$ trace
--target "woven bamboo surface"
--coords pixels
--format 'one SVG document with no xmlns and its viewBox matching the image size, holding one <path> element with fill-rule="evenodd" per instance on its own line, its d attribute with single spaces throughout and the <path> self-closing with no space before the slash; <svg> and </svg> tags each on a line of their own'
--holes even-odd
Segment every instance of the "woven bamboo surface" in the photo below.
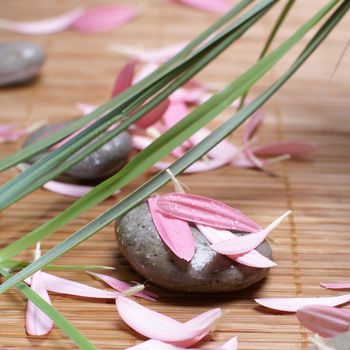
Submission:
<svg viewBox="0 0 350 350">
<path fill-rule="evenodd" d="M 306 350 L 308 345 L 308 332 L 299 325 L 295 315 L 268 312 L 254 303 L 253 298 L 273 296 L 320 296 L 338 294 L 319 288 L 319 282 L 350 281 L 349 196 L 349 166 L 350 53 L 346 55 L 329 86 L 325 86 L 349 37 L 349 16 L 347 16 L 326 42 L 282 90 L 263 108 L 267 120 L 258 135 L 261 143 L 274 140 L 304 139 L 318 143 L 319 147 L 312 156 L 275 165 L 272 169 L 278 176 L 272 177 L 262 172 L 226 167 L 212 172 L 180 177 L 194 193 L 212 197 L 238 208 L 264 226 L 288 208 L 294 212 L 274 233 L 274 258 L 278 264 L 263 282 L 241 292 L 211 295 L 194 295 L 170 292 L 151 286 L 160 296 L 158 303 L 140 301 L 147 306 L 183 321 L 209 308 L 222 306 L 224 315 L 216 330 L 206 341 L 207 346 L 214 346 L 234 336 L 239 336 L 239 350 Z M 145 1 L 142 16 L 127 26 L 107 33 L 84 35 L 69 31 L 53 35 L 30 37 L 0 32 L 0 42 L 28 40 L 41 44 L 47 51 L 47 61 L 39 79 L 30 85 L 0 90 L 0 122 L 13 122 L 26 126 L 43 119 L 50 123 L 77 117 L 78 113 L 74 106 L 75 102 L 101 103 L 108 98 L 116 72 L 125 62 L 125 58 L 109 50 L 109 44 L 116 43 L 156 47 L 189 39 L 212 23 L 216 16 L 170 4 L 148 5 Z M 100 349 L 123 349 L 139 342 L 143 339 L 125 325 L 116 312 L 114 304 L 52 295 L 53 305 L 81 330 Z M 38 191 L 2 212 L 0 218 L 1 246 L 8 244 L 53 217 L 70 204 L 73 200 L 42 190 Z M 26 337 L 24 329 L 25 302 L 16 290 L 0 296 L 0 349 L 42 349 L 59 350 L 75 348 L 73 344 L 56 328 L 45 338 Z M 279 9 L 279 5 L 237 44 L 232 47 L 200 75 L 206 80 L 224 83 L 235 77 L 254 61 Z M 114 230 L 112 225 L 56 261 L 69 264 L 84 263 L 116 266 L 116 276 L 123 279 L 142 281 L 119 253 L 114 237 Z M 32 1 L 0 0 L 1 16 L 21 20 L 27 20 L 59 14 L 82 2 L 71 0 Z M 42 243 L 44 251 L 49 249 L 117 201 L 109 199 L 57 232 Z M 298 3 L 278 36 L 278 42 L 285 38 L 326 1 L 298 1 Z M 283 71 L 299 51 L 295 50 L 266 76 L 253 93 L 259 92 Z M 57 272 L 58 275 L 100 287 L 100 283 L 80 272 Z M 19 144 L 0 146 L 1 158 L 18 148 Z M 148 175 L 123 189 L 121 197 L 134 189 L 146 179 Z M 1 183 L 13 176 L 17 171 L 13 169 L 0 175 Z M 32 253 L 28 251 L 20 257 L 29 260 Z M 233 137 L 238 143 L 241 138 L 241 130 Z M 84 1 L 88 5 L 96 4 L 100 1 Z"/>
</svg>

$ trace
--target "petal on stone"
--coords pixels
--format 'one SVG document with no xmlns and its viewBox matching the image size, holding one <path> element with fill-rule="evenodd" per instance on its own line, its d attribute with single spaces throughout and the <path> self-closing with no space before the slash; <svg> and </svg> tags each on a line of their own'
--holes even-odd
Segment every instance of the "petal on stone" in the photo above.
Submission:
<svg viewBox="0 0 350 350">
<path fill-rule="evenodd" d="M 157 198 L 153 197 L 148 198 L 148 203 L 152 217 L 152 220 L 159 234 L 163 241 L 172 251 L 175 254 L 179 257 L 187 261 L 191 260 L 195 252 L 195 248 L 193 236 L 190 228 L 187 222 L 171 217 L 165 216 L 159 209 L 157 205 Z"/>
<path fill-rule="evenodd" d="M 192 194 L 172 193 L 169 193 L 161 196 L 157 199 L 157 204 L 161 211 L 166 215 L 190 222 L 218 228 L 238 230 L 248 232 L 255 232 L 260 228 L 256 223 L 244 215 L 239 211 L 230 207 L 223 203 L 207 197 Z"/>
<path fill-rule="evenodd" d="M 211 246 L 215 251 L 221 254 L 228 255 L 233 255 L 244 254 L 254 249 L 263 242 L 271 231 L 277 227 L 292 211 L 287 211 L 264 229 L 256 233 L 251 234 L 233 238 L 216 243 Z"/>
</svg>

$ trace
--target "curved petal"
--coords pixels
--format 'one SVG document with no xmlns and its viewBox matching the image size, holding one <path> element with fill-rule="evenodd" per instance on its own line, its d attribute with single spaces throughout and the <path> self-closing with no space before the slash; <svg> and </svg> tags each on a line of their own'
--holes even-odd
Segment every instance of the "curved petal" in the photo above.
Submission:
<svg viewBox="0 0 350 350">
<path fill-rule="evenodd" d="M 70 197 L 79 198 L 83 196 L 93 189 L 94 187 L 90 186 L 74 184 L 66 183 L 53 180 L 52 180 L 41 186 L 45 189 L 49 191 L 57 193 L 61 195 Z"/>
<path fill-rule="evenodd" d="M 212 245 L 212 249 L 221 254 L 228 255 L 233 255 L 244 254 L 254 249 L 264 241 L 270 232 L 278 226 L 292 211 L 288 211 L 282 215 L 274 221 L 264 229 L 256 233 L 251 234 L 233 238 L 228 240 L 221 241 Z"/>
<path fill-rule="evenodd" d="M 116 299 L 117 310 L 120 316 L 130 327 L 139 333 L 149 338 L 162 341 L 169 342 L 185 341 L 196 337 L 203 332 L 204 327 L 195 328 L 189 327 L 171 318 L 149 309 L 137 303 L 132 300 L 122 296 L 121 296 Z"/>
<path fill-rule="evenodd" d="M 87 273 L 104 282 L 114 289 L 120 292 L 122 292 L 126 291 L 132 287 L 134 286 L 130 284 L 115 278 L 108 275 L 98 273 L 90 272 L 91 271 L 87 272 Z M 149 291 L 143 290 L 145 291 L 138 292 L 132 295 L 137 296 L 151 301 L 155 301 L 157 296 L 156 294 Z"/>
<path fill-rule="evenodd" d="M 260 268 L 269 268 L 277 265 L 276 263 L 269 259 L 264 256 L 255 250 L 251 250 L 251 251 L 245 254 L 241 255 L 226 255 L 231 259 L 241 264 L 248 266 Z M 218 243 L 222 241 L 227 240 L 238 237 L 235 234 L 229 231 L 216 229 L 206 226 L 197 224 L 196 226 L 209 242 L 212 244 Z"/>
<path fill-rule="evenodd" d="M 295 312 L 299 309 L 305 306 L 313 305 L 338 306 L 350 302 L 350 294 L 346 294 L 338 296 L 330 297 L 323 297 L 301 298 L 266 298 L 254 299 L 257 303 L 265 307 L 276 310 L 290 312 Z"/>
<path fill-rule="evenodd" d="M 53 321 L 43 312 L 38 308 L 29 300 L 28 301 L 26 311 L 26 321 L 25 325 L 27 334 L 37 336 L 41 336 L 46 334 L 50 332 L 53 326 Z M 46 285 L 42 277 L 42 271 L 38 271 L 29 278 L 31 282 L 31 289 L 44 299 L 47 303 L 51 304 L 49 296 L 47 292 Z"/>
<path fill-rule="evenodd" d="M 320 285 L 325 288 L 330 289 L 350 289 L 350 283 L 321 283 Z"/>
<path fill-rule="evenodd" d="M 112 98 L 118 95 L 125 90 L 129 88 L 132 84 L 133 78 L 134 78 L 135 70 L 137 62 L 135 60 L 131 60 L 124 65 L 117 76 L 117 77 L 114 84 L 111 95 Z"/>
<path fill-rule="evenodd" d="M 169 99 L 166 99 L 160 103 L 154 108 L 148 112 L 142 117 L 134 123 L 140 128 L 145 129 L 160 120 L 169 107 Z"/>
<path fill-rule="evenodd" d="M 174 193 L 170 193 L 159 196 L 157 200 L 157 204 L 161 211 L 166 215 L 177 218 L 182 220 L 213 227 L 251 232 L 258 230 L 259 226 L 253 221 L 244 215 L 239 211 L 230 207 L 223 203 L 207 197 L 192 194 Z"/>
<path fill-rule="evenodd" d="M 282 141 L 278 142 L 271 143 L 264 146 L 253 147 L 253 151 L 255 155 L 276 156 L 285 154 L 289 154 L 291 156 L 300 156 L 304 155 L 313 151 L 317 148 L 316 144 L 310 142 L 298 141 Z"/>
<path fill-rule="evenodd" d="M 298 309 L 296 315 L 300 323 L 305 327 L 313 332 L 318 334 L 323 337 L 329 338 L 345 332 L 350 330 L 350 312 L 334 307 L 327 306 L 321 305 L 309 305 Z"/>
<path fill-rule="evenodd" d="M 71 28 L 77 31 L 87 33 L 92 33 L 105 31 L 114 29 L 123 25 L 129 22 L 135 18 L 137 14 L 136 10 L 133 6 L 121 5 L 104 5 L 91 8 L 87 10 L 78 18 L 72 23 Z"/>
<path fill-rule="evenodd" d="M 163 241 L 175 255 L 189 262 L 193 257 L 195 250 L 195 245 L 193 236 L 190 228 L 187 222 L 173 218 L 165 216 L 159 209 L 157 205 L 157 197 L 150 197 L 148 200 L 148 204 L 151 212 L 152 220 L 160 237 L 161 237 Z"/>
<path fill-rule="evenodd" d="M 224 13 L 230 10 L 231 6 L 232 6 L 230 2 L 227 0 L 177 0 L 173 0 L 184 5 L 197 9 L 208 12 L 217 13 Z"/>
<path fill-rule="evenodd" d="M 59 16 L 46 19 L 28 22 L 18 22 L 9 20 L 1 19 L 1 28 L 14 32 L 23 34 L 34 35 L 47 34 L 59 32 L 67 29 L 79 18 L 86 12 L 85 8 L 79 7 Z"/>
</svg>

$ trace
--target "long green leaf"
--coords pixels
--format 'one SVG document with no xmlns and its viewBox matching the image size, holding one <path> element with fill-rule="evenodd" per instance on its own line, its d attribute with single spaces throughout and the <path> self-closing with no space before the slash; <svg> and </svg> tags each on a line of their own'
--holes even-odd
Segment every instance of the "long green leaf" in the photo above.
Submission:
<svg viewBox="0 0 350 350">
<path fill-rule="evenodd" d="M 350 5 L 350 1 L 345 1 L 336 11 L 311 41 L 307 47 L 285 75 L 275 83 L 270 88 L 219 128 L 210 136 L 192 149 L 183 157 L 177 161 L 171 166 L 171 170 L 176 174 L 182 171 L 189 166 L 217 143 L 234 130 L 279 89 L 324 39 L 332 29 L 349 9 Z M 20 281 L 33 273 L 45 265 L 71 249 L 94 234 L 99 230 L 119 217 L 148 196 L 169 180 L 166 173 L 162 172 L 118 204 L 107 211 L 88 224 L 44 255 L 39 259 L 0 286 L 0 292 L 6 291 Z M 267 56 L 257 64 L 276 56 L 278 51 L 281 55 L 298 38 L 302 38 L 301 34 L 305 32 L 315 24 L 334 7 L 338 1 L 332 1 L 305 24 L 289 39 L 282 45 L 268 56 Z"/>
<path fill-rule="evenodd" d="M 192 41 L 180 52 L 167 62 L 160 66 L 157 70 L 141 81 L 111 100 L 107 102 L 88 114 L 75 121 L 65 128 L 52 135 L 33 144 L 11 155 L 5 159 L 0 161 L 0 171 L 3 171 L 19 163 L 31 158 L 42 151 L 47 149 L 59 141 L 63 139 L 98 117 L 113 109 L 119 108 L 123 104 L 127 104 L 135 99 L 135 97 L 143 91 L 146 91 L 166 73 L 170 71 L 174 64 L 186 57 L 190 52 L 209 38 L 212 34 L 223 26 L 240 12 L 255 0 L 242 0 L 231 10 L 223 17 Z"/>
<path fill-rule="evenodd" d="M 27 298 L 31 300 L 39 309 L 49 316 L 62 331 L 70 338 L 74 341 L 76 345 L 85 350 L 96 350 L 97 348 L 82 334 L 60 313 L 53 307 L 42 298 L 29 287 L 25 283 L 21 282 L 16 286 L 19 291 Z M 6 278 L 10 278 L 11 274 L 2 268 L 0 266 L 0 274 Z"/>
</svg>

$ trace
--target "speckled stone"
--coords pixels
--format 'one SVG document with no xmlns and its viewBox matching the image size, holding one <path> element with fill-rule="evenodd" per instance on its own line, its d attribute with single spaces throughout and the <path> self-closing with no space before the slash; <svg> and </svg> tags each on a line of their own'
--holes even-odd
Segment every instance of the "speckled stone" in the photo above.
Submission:
<svg viewBox="0 0 350 350">
<path fill-rule="evenodd" d="M 250 267 L 239 264 L 212 250 L 209 244 L 196 228 L 192 227 L 196 247 L 193 259 L 189 262 L 179 258 L 170 251 L 161 240 L 154 226 L 147 202 L 143 203 L 130 211 L 116 223 L 117 242 L 122 253 L 136 271 L 155 284 L 164 288 L 178 291 L 195 292 L 228 292 L 243 289 L 257 282 L 266 276 L 269 269 L 262 269 Z M 268 243 L 264 242 L 256 249 L 263 255 L 270 258 L 272 253 Z"/>
<path fill-rule="evenodd" d="M 65 174 L 79 180 L 95 180 L 107 177 L 113 174 L 121 168 L 127 161 L 128 156 L 132 149 L 132 142 L 130 134 L 127 132 L 122 132 L 122 133 L 105 144 L 100 148 L 86 157 L 74 166 L 65 172 Z M 31 134 L 24 144 L 26 146 L 54 133 L 66 125 L 68 123 L 61 123 L 59 124 L 48 125 L 42 127 Z M 46 153 L 42 153 L 38 156 L 34 157 L 31 161 L 32 162 L 42 157 Z"/>
<path fill-rule="evenodd" d="M 15 42 L 11 43 L 0 43 L 0 86 L 6 86 L 24 83 L 29 81 L 37 76 L 45 60 L 45 52 L 41 47 L 33 43 L 25 42 Z"/>
</svg>

